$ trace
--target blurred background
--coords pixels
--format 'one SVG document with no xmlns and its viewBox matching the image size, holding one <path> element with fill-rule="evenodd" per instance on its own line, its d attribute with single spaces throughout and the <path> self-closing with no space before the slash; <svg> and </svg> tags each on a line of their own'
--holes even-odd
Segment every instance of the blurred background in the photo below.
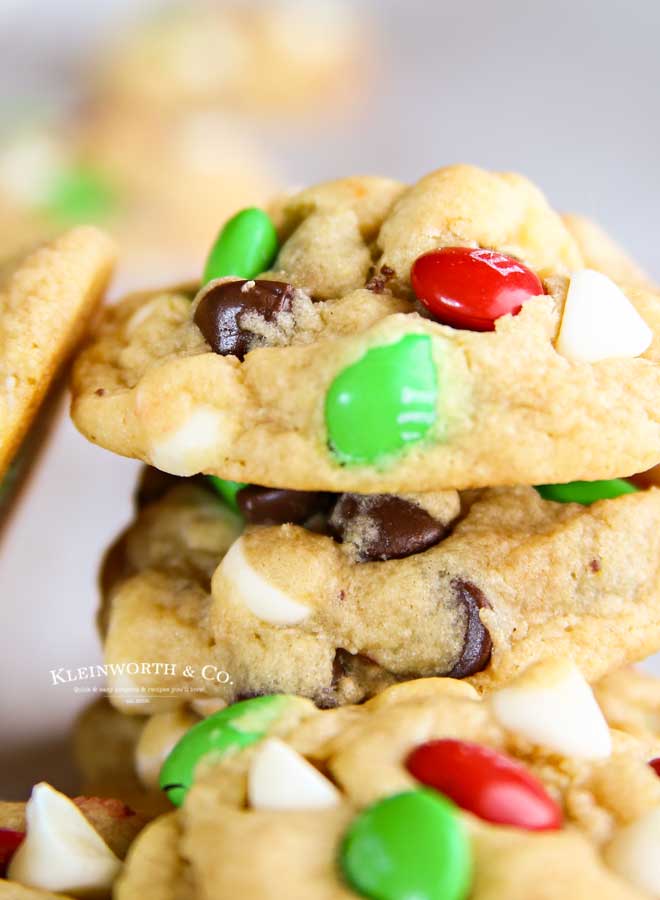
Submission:
<svg viewBox="0 0 660 900">
<path fill-rule="evenodd" d="M 653 276 L 660 277 L 659 229 L 660 61 L 660 4 L 651 0 L 505 0 L 464 4 L 423 0 L 325 0 L 166 4 L 145 0 L 59 1 L 0 0 L 0 256 L 5 256 L 74 220 L 93 219 L 113 230 L 123 253 L 113 292 L 194 276 L 220 223 L 234 209 L 304 183 L 356 173 L 382 174 L 410 181 L 440 165 L 459 161 L 523 172 L 541 186 L 557 209 L 583 213 L 598 220 Z M 43 458 L 29 480 L 10 524 L 0 532 L 0 575 L 3 637 L 0 655 L 0 797 L 23 798 L 35 778 L 46 778 L 62 789 L 76 790 L 67 737 L 77 710 L 90 699 L 67 685 L 52 685 L 49 670 L 101 661 L 94 623 L 96 605 L 95 574 L 102 551 L 128 519 L 136 465 L 86 444 L 61 413 Z"/>
</svg>

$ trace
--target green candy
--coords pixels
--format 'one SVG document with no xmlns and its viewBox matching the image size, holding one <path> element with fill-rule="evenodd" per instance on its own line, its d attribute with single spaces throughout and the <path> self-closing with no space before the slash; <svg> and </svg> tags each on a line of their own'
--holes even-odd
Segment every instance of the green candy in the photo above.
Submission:
<svg viewBox="0 0 660 900">
<path fill-rule="evenodd" d="M 579 481 L 563 484 L 550 484 L 537 486 L 536 489 L 543 499 L 563 503 L 575 502 L 584 505 L 589 505 L 600 500 L 614 498 L 622 495 L 634 493 L 639 490 L 633 485 L 622 479 L 591 481 Z"/>
<path fill-rule="evenodd" d="M 345 878 L 357 892 L 374 900 L 462 900 L 468 896 L 471 885 L 472 864 L 469 840 L 456 807 L 441 794 L 425 790 L 415 790 L 387 797 L 369 807 L 352 823 L 343 841 L 340 860 Z"/>
<path fill-rule="evenodd" d="M 246 484 L 222 479 L 216 476 L 208 475 L 208 479 L 218 493 L 232 510 L 238 512 L 239 510 L 236 498 L 237 493 L 248 485 Z"/>
<path fill-rule="evenodd" d="M 294 699 L 286 695 L 269 695 L 241 701 L 214 714 L 193 726 L 177 743 L 165 761 L 160 772 L 159 785 L 174 805 L 180 806 L 193 783 L 195 770 L 200 760 L 213 754 L 218 760 L 230 753 L 241 750 L 262 739 L 270 726 L 282 713 L 287 705 Z"/>
<path fill-rule="evenodd" d="M 278 237 L 274 226 L 270 218 L 263 210 L 254 207 L 242 210 L 228 221 L 221 230 L 208 256 L 203 275 L 203 285 L 215 279 L 227 276 L 234 276 L 244 279 L 251 279 L 268 269 L 276 257 L 279 247 Z"/>
<path fill-rule="evenodd" d="M 325 417 L 331 449 L 342 462 L 352 464 L 373 463 L 395 454 L 424 438 L 436 421 L 438 388 L 431 339 L 428 335 L 413 334 L 402 338 L 395 343 L 372 348 L 358 361 L 342 371 L 331 384 L 325 400 Z"/>
<path fill-rule="evenodd" d="M 89 221 L 101 221 L 107 219 L 117 208 L 117 198 L 114 189 L 102 174 L 88 167 L 80 166 L 63 171 L 52 186 L 45 202 L 45 211 L 53 218 L 65 225 Z"/>
</svg>

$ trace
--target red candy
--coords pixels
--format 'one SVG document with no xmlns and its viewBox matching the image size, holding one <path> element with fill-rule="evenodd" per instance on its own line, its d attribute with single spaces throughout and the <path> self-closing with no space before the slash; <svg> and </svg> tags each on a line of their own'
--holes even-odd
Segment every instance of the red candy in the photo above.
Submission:
<svg viewBox="0 0 660 900">
<path fill-rule="evenodd" d="M 487 821 L 534 831 L 559 829 L 562 825 L 562 814 L 559 807 L 542 786 L 525 768 L 505 755 L 477 744 L 449 739 L 428 742 L 416 748 L 407 759 L 407 769 L 418 781 L 444 794 L 460 807 Z"/>
<path fill-rule="evenodd" d="M 456 328 L 477 331 L 493 331 L 498 318 L 507 314 L 516 315 L 527 300 L 545 292 L 537 275 L 514 258 L 486 249 L 458 247 L 447 247 L 424 254 L 417 258 L 412 266 L 411 277 L 413 289 L 417 297 L 428 309 L 437 321 Z"/>
<path fill-rule="evenodd" d="M 0 828 L 0 877 L 3 877 L 5 873 L 12 856 L 23 840 L 25 836 L 24 832 L 17 831 L 6 828 Z"/>
<path fill-rule="evenodd" d="M 656 774 L 660 776 L 660 756 L 649 761 L 649 765 L 653 768 L 656 773 Z"/>
</svg>

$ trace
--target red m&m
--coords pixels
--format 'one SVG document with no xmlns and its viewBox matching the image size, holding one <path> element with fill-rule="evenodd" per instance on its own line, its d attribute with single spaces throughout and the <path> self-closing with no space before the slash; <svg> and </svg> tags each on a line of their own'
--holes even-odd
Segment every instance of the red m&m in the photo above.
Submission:
<svg viewBox="0 0 660 900">
<path fill-rule="evenodd" d="M 416 296 L 437 321 L 456 328 L 477 331 L 493 331 L 498 318 L 507 314 L 516 315 L 527 300 L 544 293 L 542 283 L 534 272 L 513 258 L 488 249 L 460 247 L 445 247 L 422 255 L 415 260 L 411 272 L 412 285 Z"/>
<path fill-rule="evenodd" d="M 487 821 L 534 831 L 560 829 L 562 824 L 562 811 L 539 782 L 522 766 L 507 756 L 484 746 L 458 740 L 448 739 L 428 742 L 416 748 L 407 759 L 407 769 L 418 781 L 444 794 L 460 807 Z"/>
<path fill-rule="evenodd" d="M 0 877 L 5 877 L 6 869 L 14 853 L 18 848 L 22 842 L 25 836 L 24 832 L 6 828 L 0 828 Z"/>
</svg>

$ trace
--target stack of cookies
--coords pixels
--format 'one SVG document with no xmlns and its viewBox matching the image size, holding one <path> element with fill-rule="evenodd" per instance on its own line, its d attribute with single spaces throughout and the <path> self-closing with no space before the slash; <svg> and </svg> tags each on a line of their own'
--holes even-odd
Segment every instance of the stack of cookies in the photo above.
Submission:
<svg viewBox="0 0 660 900">
<path fill-rule="evenodd" d="M 660 685 L 624 666 L 660 649 L 660 492 L 636 476 L 660 462 L 660 296 L 642 273 L 590 223 L 556 214 L 525 178 L 458 166 L 435 171 L 410 188 L 383 178 L 349 178 L 304 190 L 270 211 L 245 209 L 228 222 L 212 247 L 200 285 L 135 295 L 108 310 L 74 368 L 72 417 L 84 435 L 111 451 L 144 460 L 135 521 L 108 551 L 103 565 L 101 623 L 110 701 L 91 708 L 80 722 L 77 750 L 91 791 L 119 796 L 158 816 L 134 843 L 114 890 L 117 900 L 310 898 L 396 900 L 560 900 L 596 897 L 629 900 L 660 896 Z"/>
</svg>

